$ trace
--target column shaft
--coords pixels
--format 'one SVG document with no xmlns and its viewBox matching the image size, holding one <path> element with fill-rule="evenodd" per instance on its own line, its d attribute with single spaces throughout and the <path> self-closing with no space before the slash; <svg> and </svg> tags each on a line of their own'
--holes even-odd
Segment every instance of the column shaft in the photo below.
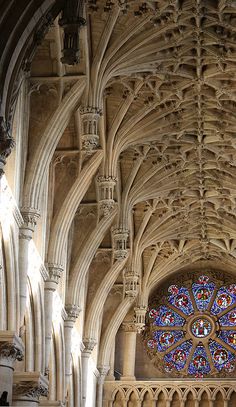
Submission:
<svg viewBox="0 0 236 407">
<path fill-rule="evenodd" d="M 128 326 L 124 332 L 124 346 L 123 367 L 123 371 L 122 380 L 135 380 L 135 367 L 136 345 L 136 338 L 137 332 L 136 327 L 132 325 L 133 326 Z"/>
</svg>

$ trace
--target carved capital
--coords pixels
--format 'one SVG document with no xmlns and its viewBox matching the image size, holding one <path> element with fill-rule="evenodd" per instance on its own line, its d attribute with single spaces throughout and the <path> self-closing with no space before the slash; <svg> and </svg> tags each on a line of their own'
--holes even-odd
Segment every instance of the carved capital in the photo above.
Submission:
<svg viewBox="0 0 236 407">
<path fill-rule="evenodd" d="M 21 213 L 24 221 L 24 224 L 21 229 L 28 229 L 33 232 L 37 223 L 38 218 L 39 220 L 40 215 L 39 211 L 37 209 L 33 208 L 28 208 L 24 207 L 21 209 Z"/>
<path fill-rule="evenodd" d="M 126 332 L 134 332 L 136 333 L 138 331 L 135 322 L 129 321 L 131 322 L 126 322 L 122 323 L 122 330 Z"/>
<path fill-rule="evenodd" d="M 92 353 L 93 350 L 97 343 L 96 339 L 92 338 L 84 338 L 83 342 L 85 347 L 84 352 L 87 353 Z"/>
<path fill-rule="evenodd" d="M 14 382 L 13 387 L 13 400 L 17 400 L 38 401 L 40 396 L 48 396 L 48 382 L 47 378 L 38 372 L 15 372 L 13 379 Z"/>
<path fill-rule="evenodd" d="M 14 394 L 13 399 L 17 399 L 23 397 L 29 399 L 34 399 L 39 400 L 40 395 L 41 396 L 47 396 L 48 392 L 48 389 L 42 385 L 38 384 L 34 382 L 24 382 L 13 385 L 13 390 Z"/>
<path fill-rule="evenodd" d="M 6 359 L 10 362 L 12 363 L 16 361 L 16 360 L 21 361 L 23 360 L 23 347 L 19 348 L 17 345 L 17 344 L 7 342 L 3 343 L 0 342 L 0 360 L 2 359 Z"/>
<path fill-rule="evenodd" d="M 110 366 L 100 366 L 99 365 L 98 370 L 100 374 L 100 375 L 98 379 L 98 383 L 103 384 L 106 376 L 107 376 L 107 374 L 110 368 Z"/>
<path fill-rule="evenodd" d="M 8 123 L 7 124 L 3 118 L 4 117 L 0 117 L 0 178 L 3 173 L 3 168 L 6 163 L 6 160 L 9 155 L 14 147 L 15 143 L 13 138 L 11 137 L 10 132 L 10 127 Z"/>
<path fill-rule="evenodd" d="M 70 321 L 74 323 L 78 317 L 81 311 L 81 308 L 78 306 L 74 304 L 67 304 L 65 307 L 67 314 L 67 316 L 66 321 Z"/>
<path fill-rule="evenodd" d="M 9 366 L 13 366 L 12 365 L 16 360 L 20 361 L 23 359 L 24 351 L 24 346 L 22 341 L 14 332 L 10 331 L 0 331 L 0 360 L 4 358 L 4 364 L 9 363 Z"/>
<path fill-rule="evenodd" d="M 48 282 L 52 282 L 58 284 L 60 278 L 63 272 L 63 270 L 62 266 L 55 264 L 49 263 L 47 264 L 47 268 L 49 275 Z"/>
</svg>

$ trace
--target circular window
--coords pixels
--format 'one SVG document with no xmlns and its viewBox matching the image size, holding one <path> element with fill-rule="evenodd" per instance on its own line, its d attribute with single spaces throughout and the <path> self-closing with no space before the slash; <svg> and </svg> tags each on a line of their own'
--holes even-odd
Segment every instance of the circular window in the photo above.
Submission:
<svg viewBox="0 0 236 407">
<path fill-rule="evenodd" d="M 200 378 L 219 374 L 232 373 L 235 367 L 236 351 L 236 284 L 232 284 L 218 288 L 215 282 L 206 275 L 202 275 L 190 286 L 186 287 L 172 284 L 168 289 L 168 293 L 157 307 L 154 302 L 149 310 L 146 328 L 144 334 L 145 343 L 149 354 L 158 368 L 167 373 L 179 376 L 193 376 Z"/>
<path fill-rule="evenodd" d="M 191 331 L 195 337 L 200 338 L 204 338 L 208 336 L 211 332 L 212 331 L 212 327 L 211 322 L 204 318 L 199 318 L 193 322 L 191 327 Z"/>
</svg>

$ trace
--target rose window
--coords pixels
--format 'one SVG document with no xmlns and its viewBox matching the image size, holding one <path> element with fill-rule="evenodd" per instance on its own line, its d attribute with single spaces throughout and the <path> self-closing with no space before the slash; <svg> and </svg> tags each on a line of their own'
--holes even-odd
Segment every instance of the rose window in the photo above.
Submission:
<svg viewBox="0 0 236 407">
<path fill-rule="evenodd" d="M 205 275 L 199 277 L 197 281 L 187 287 L 175 285 L 169 286 L 167 295 L 160 305 L 149 308 L 146 330 L 144 336 L 149 355 L 154 359 L 155 365 L 165 373 L 181 376 L 188 376 L 203 377 L 229 374 L 233 372 L 235 367 L 236 347 L 236 284 L 229 284 L 221 287 L 215 282 L 211 281 L 209 277 Z"/>
</svg>

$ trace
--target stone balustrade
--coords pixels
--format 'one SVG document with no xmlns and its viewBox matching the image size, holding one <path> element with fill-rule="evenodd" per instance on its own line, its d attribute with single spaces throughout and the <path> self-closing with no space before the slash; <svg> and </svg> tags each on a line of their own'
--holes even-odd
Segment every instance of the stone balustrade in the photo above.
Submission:
<svg viewBox="0 0 236 407">
<path fill-rule="evenodd" d="M 227 378 L 213 379 L 185 379 L 181 380 L 172 378 L 171 382 L 165 379 L 158 379 L 158 381 L 136 381 L 131 383 L 130 381 L 105 381 L 104 386 L 104 396 L 103 407 L 204 407 L 232 407 L 236 406 L 236 379 Z"/>
</svg>

